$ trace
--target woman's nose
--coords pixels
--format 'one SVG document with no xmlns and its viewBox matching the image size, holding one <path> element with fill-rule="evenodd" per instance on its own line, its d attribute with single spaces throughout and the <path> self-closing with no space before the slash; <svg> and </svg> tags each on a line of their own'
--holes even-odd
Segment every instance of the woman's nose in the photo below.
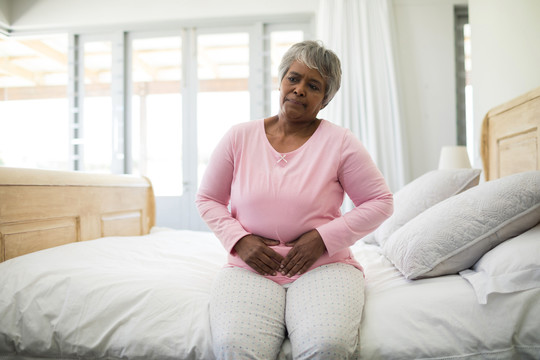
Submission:
<svg viewBox="0 0 540 360">
<path fill-rule="evenodd" d="M 305 96 L 305 86 L 301 83 L 300 83 L 295 87 L 294 92 L 295 94 L 299 96 Z"/>
</svg>

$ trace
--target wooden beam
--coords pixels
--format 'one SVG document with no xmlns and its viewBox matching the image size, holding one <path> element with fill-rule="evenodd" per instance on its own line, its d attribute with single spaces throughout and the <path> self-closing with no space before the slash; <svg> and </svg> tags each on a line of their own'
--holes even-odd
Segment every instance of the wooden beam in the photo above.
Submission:
<svg viewBox="0 0 540 360">
<path fill-rule="evenodd" d="M 5 58 L 0 58 L 0 72 L 27 80 L 35 84 L 36 82 L 36 77 L 33 72 L 14 64 L 9 57 Z"/>
<path fill-rule="evenodd" d="M 67 66 L 68 60 L 67 55 L 63 53 L 52 48 L 44 43 L 40 40 L 19 40 L 18 42 L 33 50 L 39 54 L 45 57 L 53 60 L 59 63 L 64 66 Z"/>
<path fill-rule="evenodd" d="M 234 79 L 221 79 L 199 80 L 199 91 L 204 92 L 209 92 L 232 91 L 249 91 L 248 82 L 248 78 L 238 78 Z"/>
<path fill-rule="evenodd" d="M 59 86 L 38 86 L 16 87 L 0 88 L 0 101 L 21 100 L 67 98 L 67 85 L 61 85 Z M 221 79 L 199 80 L 199 92 L 217 92 L 240 91 L 248 91 L 248 80 L 244 78 L 236 79 Z M 154 81 L 152 82 L 142 82 L 133 84 L 133 91 L 134 95 L 140 95 L 172 94 L 181 92 L 181 81 Z M 89 97 L 98 96 L 106 96 L 110 95 L 110 84 L 104 84 L 97 83 L 93 84 L 84 84 L 85 95 Z"/>
<path fill-rule="evenodd" d="M 133 59 L 133 67 L 135 68 L 139 68 L 146 73 L 153 79 L 155 79 L 157 74 L 157 69 L 151 66 L 140 58 L 137 54 L 134 54 Z"/>
<path fill-rule="evenodd" d="M 27 87 L 20 87 L 0 88 L 0 101 L 23 100 L 50 99 L 67 98 L 67 86 L 38 86 L 34 87 L 31 86 Z"/>
</svg>

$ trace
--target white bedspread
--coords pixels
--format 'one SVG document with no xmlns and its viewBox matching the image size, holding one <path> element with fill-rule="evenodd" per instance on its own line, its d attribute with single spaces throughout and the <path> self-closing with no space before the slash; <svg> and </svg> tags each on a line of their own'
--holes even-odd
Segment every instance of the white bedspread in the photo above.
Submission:
<svg viewBox="0 0 540 360">
<path fill-rule="evenodd" d="M 407 280 L 392 265 L 377 246 L 358 243 L 353 249 L 358 260 L 365 265 L 366 285 L 366 300 L 361 332 L 361 357 L 365 359 L 540 359 L 540 289 L 521 292 L 510 295 L 495 294 L 487 305 L 479 305 L 473 289 L 467 281 L 458 275 L 451 275 L 419 280 Z"/>
<path fill-rule="evenodd" d="M 79 357 L 121 359 L 213 359 L 208 318 L 208 296 L 214 276 L 226 261 L 226 253 L 211 233 L 184 231 L 160 231 L 146 236 L 106 238 L 49 249 L 0 263 L 0 359 L 24 358 L 29 359 L 47 358 L 64 359 Z M 405 280 L 381 253 L 378 246 L 359 243 L 353 248 L 356 258 L 366 267 L 366 301 L 360 339 L 362 359 L 446 359 L 458 357 L 462 359 L 540 359 L 540 288 L 492 297 L 487 305 L 479 305 L 471 285 L 458 275 L 413 281 Z M 281 358 L 289 356 L 286 346 Z"/>
</svg>

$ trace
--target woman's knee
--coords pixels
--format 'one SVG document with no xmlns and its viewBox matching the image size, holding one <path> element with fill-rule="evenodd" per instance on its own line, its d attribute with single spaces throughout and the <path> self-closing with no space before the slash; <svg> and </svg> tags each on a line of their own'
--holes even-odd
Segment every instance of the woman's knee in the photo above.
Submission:
<svg viewBox="0 0 540 360">
<path fill-rule="evenodd" d="M 215 283 L 210 301 L 210 321 L 214 351 L 217 359 L 267 359 L 276 357 L 285 335 L 284 313 L 285 309 L 285 292 L 282 287 L 267 279 L 246 270 L 233 268 L 222 270 Z"/>
<path fill-rule="evenodd" d="M 314 354 L 319 354 L 320 356 L 314 358 L 323 359 L 350 359 L 354 353 L 357 344 L 355 343 L 354 345 L 346 342 L 343 338 L 331 337 L 333 338 L 327 338 L 320 341 L 313 345 L 312 350 Z"/>
<path fill-rule="evenodd" d="M 319 331 L 313 329 L 309 330 L 303 334 L 297 333 L 294 337 L 296 341 L 292 341 L 294 359 L 352 359 L 358 344 L 358 336 L 332 333 L 326 329 Z"/>
<path fill-rule="evenodd" d="M 236 333 L 232 330 L 227 332 L 223 332 L 213 337 L 213 348 L 217 359 L 264 359 L 271 350 L 266 347 L 262 346 L 259 342 L 254 339 L 250 339 L 246 334 Z"/>
</svg>

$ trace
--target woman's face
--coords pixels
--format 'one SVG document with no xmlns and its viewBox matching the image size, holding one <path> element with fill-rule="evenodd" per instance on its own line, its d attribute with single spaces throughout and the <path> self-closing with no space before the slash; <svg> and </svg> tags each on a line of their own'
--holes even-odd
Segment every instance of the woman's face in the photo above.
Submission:
<svg viewBox="0 0 540 360">
<path fill-rule="evenodd" d="M 309 68 L 301 62 L 295 61 L 291 65 L 281 82 L 280 89 L 280 116 L 285 116 L 286 119 L 294 121 L 311 121 L 315 119 L 318 113 L 323 107 L 323 103 L 326 86 L 326 82 L 321 75 L 318 70 Z"/>
</svg>

